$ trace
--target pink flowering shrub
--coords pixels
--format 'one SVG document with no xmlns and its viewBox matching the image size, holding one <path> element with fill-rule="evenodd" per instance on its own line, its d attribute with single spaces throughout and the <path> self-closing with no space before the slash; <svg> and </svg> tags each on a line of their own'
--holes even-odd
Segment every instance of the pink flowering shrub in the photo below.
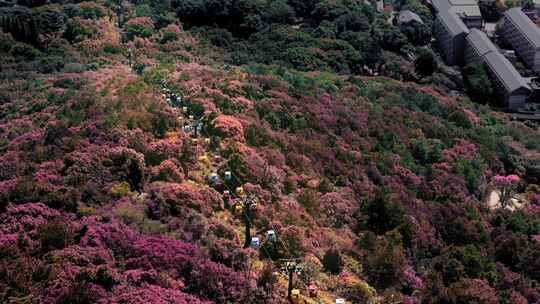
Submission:
<svg viewBox="0 0 540 304">
<path fill-rule="evenodd" d="M 443 156 L 447 161 L 452 162 L 461 159 L 471 160 L 475 155 L 477 150 L 477 146 L 473 143 L 462 139 L 458 139 L 452 147 L 448 149 L 443 150 L 442 153 Z"/>
<path fill-rule="evenodd" d="M 461 202 L 466 201 L 469 193 L 464 179 L 448 171 L 449 166 L 445 164 L 434 164 L 432 168 L 431 180 L 427 183 L 429 187 L 426 190 L 426 196 L 433 199 L 441 201 L 456 201 Z"/>
<path fill-rule="evenodd" d="M 536 216 L 540 215 L 540 205 L 534 204 L 535 205 L 532 204 L 528 205 L 523 208 L 524 212 L 530 215 Z"/>
<path fill-rule="evenodd" d="M 423 290 L 425 286 L 424 281 L 421 277 L 420 278 L 411 266 L 408 267 L 407 266 L 403 272 L 405 281 L 408 286 L 409 287 L 414 290 Z"/>
<path fill-rule="evenodd" d="M 164 139 L 159 141 L 151 142 L 146 146 L 145 159 L 150 165 L 159 165 L 163 161 L 168 159 L 177 157 L 181 153 L 183 146 L 182 141 L 178 140 Z"/>
<path fill-rule="evenodd" d="M 0 231 L 3 233 L 27 233 L 34 237 L 39 228 L 47 223 L 51 219 L 59 217 L 61 215 L 58 211 L 48 208 L 42 203 L 29 203 L 25 204 L 8 206 L 7 210 L 0 215 L 1 222 Z"/>
<path fill-rule="evenodd" d="M 498 303 L 497 295 L 495 289 L 491 287 L 487 281 L 480 279 L 465 279 L 459 282 L 452 286 L 451 292 L 457 301 L 461 303 L 465 303 L 476 302 L 480 303 L 493 304 Z"/>
<path fill-rule="evenodd" d="M 168 159 L 161 162 L 159 166 L 152 168 L 152 179 L 154 180 L 170 182 L 182 182 L 184 178 L 182 168 L 177 165 L 174 161 Z"/>
<path fill-rule="evenodd" d="M 319 199 L 319 207 L 325 216 L 324 223 L 329 226 L 339 228 L 346 226 L 352 227 L 354 223 L 353 215 L 357 208 L 352 193 L 343 191 L 345 193 L 339 193 L 333 192 L 322 195 Z"/>
<path fill-rule="evenodd" d="M 12 178 L 14 179 L 3 180 L 5 181 L 0 181 L 0 211 L 10 200 L 10 198 L 11 194 L 16 187 L 19 183 L 20 179 L 18 178 Z"/>
<path fill-rule="evenodd" d="M 216 191 L 211 188 L 203 186 L 199 186 L 186 182 L 181 184 L 156 182 L 152 184 L 149 192 L 150 196 L 147 202 L 147 207 L 150 213 L 156 216 L 161 217 L 171 215 L 177 215 L 179 211 L 183 207 L 191 208 L 208 216 L 215 210 L 223 208 L 223 201 L 220 195 Z"/>
<path fill-rule="evenodd" d="M 240 141 L 244 141 L 244 130 L 242 124 L 234 117 L 226 115 L 219 115 L 213 122 L 213 127 L 223 136 L 227 138 L 231 138 Z"/>
<path fill-rule="evenodd" d="M 498 184 L 517 184 L 521 180 L 518 175 L 514 175 L 502 176 L 498 175 L 493 178 L 493 181 Z"/>
<path fill-rule="evenodd" d="M 38 188 L 42 191 L 51 192 L 59 189 L 63 182 L 63 178 L 60 172 L 63 168 L 63 162 L 59 160 L 54 160 L 56 161 L 51 161 L 40 164 L 37 170 L 33 175 L 33 176 Z"/>
<path fill-rule="evenodd" d="M 154 28 L 154 23 L 150 17 L 136 17 L 131 19 L 126 23 L 126 27 L 128 30 L 128 34 L 132 37 L 139 37 L 146 38 L 150 36 L 153 32 Z"/>
<path fill-rule="evenodd" d="M 421 302 L 421 300 L 417 298 L 410 296 L 403 296 L 403 304 L 420 304 Z"/>
<path fill-rule="evenodd" d="M 198 298 L 182 292 L 178 290 L 165 288 L 155 285 L 146 284 L 142 286 L 134 288 L 124 288 L 117 291 L 113 301 L 119 303 L 123 303 L 144 304 L 148 303 L 163 304 L 200 304 L 213 303 L 211 302 L 202 300 Z"/>
<path fill-rule="evenodd" d="M 78 149 L 69 153 L 64 156 L 64 166 L 63 171 L 67 184 L 76 187 L 80 187 L 90 182 L 99 183 L 113 179 L 110 173 L 103 165 L 103 156 L 106 155 L 106 147 L 94 145 L 83 145 Z"/>
<path fill-rule="evenodd" d="M 3 180 L 11 179 L 17 177 L 18 174 L 27 167 L 28 164 L 24 163 L 23 158 L 24 160 L 24 156 L 22 153 L 15 151 L 9 151 L 0 156 L 0 178 Z"/>
<path fill-rule="evenodd" d="M 438 234 L 437 229 L 430 224 L 425 215 L 420 214 L 418 218 L 414 217 L 409 217 L 409 223 L 411 226 L 412 233 L 411 242 L 410 246 L 415 256 L 428 256 L 435 252 L 439 251 L 443 245 L 437 234 Z"/>
<path fill-rule="evenodd" d="M 394 174 L 400 176 L 406 184 L 411 186 L 412 187 L 417 187 L 422 183 L 423 179 L 419 176 L 415 174 L 409 169 L 399 165 L 397 165 L 392 168 L 392 174 Z"/>
<path fill-rule="evenodd" d="M 472 125 L 475 125 L 479 124 L 481 120 L 480 119 L 474 112 L 468 109 L 463 109 L 464 114 L 465 114 L 469 121 Z"/>
<path fill-rule="evenodd" d="M 82 221 L 72 241 L 79 244 L 66 243 L 67 247 L 41 247 L 50 252 L 50 270 L 53 275 L 44 280 L 45 288 L 38 297 L 45 302 L 72 301 L 77 298 L 99 303 L 108 298 L 126 301 L 147 301 L 149 296 L 159 291 L 155 301 L 182 303 L 206 303 L 205 298 L 214 302 L 238 301 L 242 302 L 246 300 L 245 287 L 251 284 L 243 276 L 224 266 L 210 261 L 196 246 L 161 236 L 145 236 L 118 222 L 101 223 L 95 218 L 89 217 Z M 19 206 L 10 206 L 6 212 L 0 216 L 2 220 L 0 226 L 0 252 L 10 246 L 22 249 L 26 246 L 38 246 L 37 242 L 32 242 L 29 237 L 36 238 L 37 234 L 42 234 L 45 226 L 58 225 L 56 221 L 62 214 L 41 204 L 27 204 Z M 0 273 L 11 273 L 21 265 L 0 263 Z M 39 260 L 36 260 L 34 275 L 43 270 Z M 23 281 L 19 278 L 19 284 L 31 284 L 31 281 Z M 167 273 L 169 277 L 164 277 L 159 273 Z M 183 292 L 174 288 L 182 288 Z"/>
<path fill-rule="evenodd" d="M 540 205 L 540 193 L 537 193 L 532 195 L 530 200 L 531 202 L 531 204 L 538 205 Z"/>
</svg>

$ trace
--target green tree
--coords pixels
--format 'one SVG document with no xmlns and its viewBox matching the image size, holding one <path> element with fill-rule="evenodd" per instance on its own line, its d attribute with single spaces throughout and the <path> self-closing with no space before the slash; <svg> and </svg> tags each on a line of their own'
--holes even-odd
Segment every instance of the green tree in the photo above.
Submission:
<svg viewBox="0 0 540 304">
<path fill-rule="evenodd" d="M 390 286 L 397 284 L 403 276 L 403 271 L 406 264 L 406 258 L 401 245 L 395 244 L 390 240 L 384 237 L 380 240 L 376 240 L 375 243 L 374 250 L 369 253 L 366 258 L 364 264 L 366 268 L 366 272 L 370 278 L 370 283 L 373 283 L 377 288 L 384 289 Z"/>
<path fill-rule="evenodd" d="M 407 23 L 401 24 L 399 27 L 400 31 L 405 35 L 410 43 L 416 46 L 421 46 L 425 45 L 429 43 L 431 39 L 431 28 L 429 25 L 413 21 Z"/>
<path fill-rule="evenodd" d="M 135 22 L 129 22 L 126 26 L 126 28 L 129 39 L 132 39 L 137 36 L 141 37 L 146 38 L 151 36 L 153 32 L 153 27 L 146 24 L 139 23 Z"/>
<path fill-rule="evenodd" d="M 11 54 L 16 58 L 20 60 L 24 59 L 25 60 L 32 60 L 36 59 L 39 55 L 40 53 L 38 50 L 31 46 L 27 44 L 23 43 L 15 43 L 12 47 L 10 51 Z"/>
<path fill-rule="evenodd" d="M 417 57 L 415 61 L 415 69 L 418 74 L 422 77 L 428 76 L 432 74 L 436 71 L 437 67 L 437 63 L 434 55 L 432 51 L 428 49 L 423 48 L 418 51 Z"/>
<path fill-rule="evenodd" d="M 423 138 L 419 139 L 413 141 L 411 145 L 412 155 L 423 164 L 429 164 L 439 162 L 442 158 L 442 151 L 445 147 L 443 143 L 438 139 L 427 139 Z"/>
<path fill-rule="evenodd" d="M 405 222 L 405 211 L 403 206 L 397 202 L 390 201 L 390 196 L 384 188 L 377 193 L 377 195 L 374 200 L 372 200 L 365 204 L 363 208 L 368 217 L 367 222 L 367 228 L 379 234 L 383 234 L 398 227 Z"/>
<path fill-rule="evenodd" d="M 290 23 L 294 19 L 295 13 L 293 8 L 287 4 L 287 0 L 275 0 L 267 2 L 267 6 L 264 10 L 263 16 L 263 20 L 269 23 Z"/>
<path fill-rule="evenodd" d="M 335 39 L 337 35 L 338 30 L 336 24 L 333 22 L 328 21 L 324 19 L 314 31 L 314 36 L 321 38 L 330 38 Z"/>
<path fill-rule="evenodd" d="M 480 64 L 474 64 L 472 65 L 468 65 L 462 69 L 463 78 L 466 91 L 473 100 L 478 101 L 489 102 L 493 100 L 493 87 L 486 70 L 484 66 Z"/>
<path fill-rule="evenodd" d="M 296 47 L 292 48 L 288 48 L 284 55 L 287 61 L 295 68 L 299 70 L 305 71 L 316 70 L 326 70 L 327 66 L 325 62 L 319 58 L 319 57 L 315 49 L 310 48 L 302 47 Z"/>
<path fill-rule="evenodd" d="M 332 192 L 333 190 L 333 186 L 327 178 L 322 178 L 319 184 L 318 189 L 319 192 L 324 193 Z"/>
<path fill-rule="evenodd" d="M 333 21 L 338 17 L 350 11 L 344 4 L 343 6 L 343 1 L 323 0 L 317 2 L 314 8 L 311 13 L 311 17 L 317 22 L 321 22 L 322 20 L 326 20 Z"/>
<path fill-rule="evenodd" d="M 140 4 L 142 5 L 137 5 L 135 8 L 135 13 L 137 17 L 151 17 L 152 15 L 152 11 L 151 7 L 147 4 Z"/>
<path fill-rule="evenodd" d="M 337 18 L 335 21 L 339 32 L 351 31 L 358 32 L 368 31 L 370 24 L 369 18 L 361 12 L 351 12 Z"/>
<path fill-rule="evenodd" d="M 434 17 L 431 12 L 429 8 L 420 1 L 418 0 L 403 0 L 404 4 L 401 8 L 401 10 L 409 10 L 419 15 L 427 26 L 431 29 L 433 17 Z"/>
<path fill-rule="evenodd" d="M 70 42 L 79 42 L 91 36 L 94 32 L 92 29 L 85 27 L 75 20 L 72 19 L 67 22 L 66 28 L 63 34 L 64 38 Z"/>
<path fill-rule="evenodd" d="M 340 253 L 337 249 L 333 248 L 331 248 L 325 252 L 323 259 L 323 264 L 325 271 L 329 272 L 335 275 L 339 274 L 341 272 L 343 265 Z"/>
<path fill-rule="evenodd" d="M 383 62 L 383 58 L 381 46 L 379 42 L 372 36 L 367 32 L 356 32 L 348 31 L 341 34 L 340 38 L 349 42 L 354 48 L 360 52 L 361 59 L 362 63 L 372 68 L 376 67 Z"/>
<path fill-rule="evenodd" d="M 45 252 L 56 249 L 61 249 L 65 247 L 71 240 L 72 236 L 70 232 L 69 227 L 65 222 L 59 219 L 55 219 L 42 226 L 39 232 L 39 240 L 43 251 Z"/>
<path fill-rule="evenodd" d="M 381 45 L 383 49 L 395 52 L 399 52 L 402 47 L 406 45 L 408 41 L 407 38 L 398 28 L 391 25 L 383 19 L 377 19 L 375 23 L 373 24 L 371 29 L 371 33 L 374 39 Z"/>
<path fill-rule="evenodd" d="M 309 17 L 315 6 L 319 1 L 317 0 L 289 0 L 288 3 L 292 6 L 295 11 L 296 15 L 300 17 Z"/>
</svg>

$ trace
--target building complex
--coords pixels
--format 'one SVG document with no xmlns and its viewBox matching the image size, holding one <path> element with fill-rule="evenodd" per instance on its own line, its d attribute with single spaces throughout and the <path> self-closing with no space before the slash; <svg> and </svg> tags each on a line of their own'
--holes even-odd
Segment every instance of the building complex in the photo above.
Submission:
<svg viewBox="0 0 540 304">
<path fill-rule="evenodd" d="M 520 75 L 511 62 L 503 56 L 497 47 L 482 30 L 482 21 L 476 0 L 431 0 L 432 7 L 436 14 L 433 31 L 441 57 L 447 65 L 456 65 L 461 66 L 465 65 L 480 64 L 486 67 L 489 76 L 497 93 L 509 109 L 516 110 L 526 103 L 532 90 L 526 79 Z M 540 71 L 540 31 L 518 7 L 505 12 L 504 16 L 503 33 L 504 37 L 512 46 L 518 55 L 522 57 L 528 66 L 535 71 Z"/>
<path fill-rule="evenodd" d="M 501 28 L 503 38 L 510 44 L 517 54 L 525 63 L 530 69 L 536 72 L 540 72 L 540 31 L 536 25 L 532 22 L 528 16 L 523 13 L 521 9 L 516 7 L 508 10 L 504 14 L 503 22 Z"/>
<path fill-rule="evenodd" d="M 471 29 L 465 40 L 465 57 L 464 62 L 466 65 L 477 64 L 484 64 L 488 69 L 489 75 L 493 83 L 497 94 L 505 101 L 508 108 L 513 110 L 518 108 L 526 102 L 531 90 L 525 79 L 518 72 L 509 60 L 502 55 L 492 41 L 487 37 L 485 33 L 477 29 Z"/>
</svg>

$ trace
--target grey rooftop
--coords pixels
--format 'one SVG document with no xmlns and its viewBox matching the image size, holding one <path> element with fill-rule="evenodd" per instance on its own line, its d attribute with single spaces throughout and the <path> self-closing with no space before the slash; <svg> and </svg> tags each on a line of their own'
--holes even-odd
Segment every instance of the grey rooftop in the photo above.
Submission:
<svg viewBox="0 0 540 304">
<path fill-rule="evenodd" d="M 489 52 L 485 57 L 486 62 L 498 76 L 498 77 L 505 87 L 508 92 L 512 92 L 520 88 L 530 89 L 530 87 L 525 80 L 517 71 L 511 63 L 502 55 L 498 52 Z"/>
<path fill-rule="evenodd" d="M 478 4 L 478 0 L 431 0 L 431 3 L 437 12 L 441 12 L 452 11 L 459 15 L 461 17 L 481 17 L 481 13 Z"/>
<path fill-rule="evenodd" d="M 477 29 L 471 29 L 469 34 L 466 38 L 469 42 L 476 50 L 480 56 L 482 56 L 492 51 L 498 51 L 496 46 L 493 43 L 486 35 L 485 33 Z"/>
<path fill-rule="evenodd" d="M 450 4 L 453 6 L 477 6 L 478 4 L 479 3 L 475 0 L 449 0 Z"/>
<path fill-rule="evenodd" d="M 423 23 L 423 21 L 419 15 L 409 10 L 404 10 L 399 13 L 398 20 L 401 23 L 407 23 L 413 21 L 415 21 L 419 23 Z"/>
<path fill-rule="evenodd" d="M 452 10 L 461 17 L 481 17 L 481 12 L 478 5 L 471 6 L 467 5 L 455 5 L 457 6 L 452 6 L 451 9 Z"/>
<path fill-rule="evenodd" d="M 451 5 L 449 1 L 447 0 L 431 0 L 432 5 L 438 13 L 441 12 L 447 12 L 451 9 Z"/>
<path fill-rule="evenodd" d="M 540 48 L 540 31 L 537 26 L 533 23 L 527 15 L 525 15 L 519 7 L 515 7 L 517 8 L 512 8 L 508 10 L 504 13 L 507 18 L 511 20 L 531 43 L 536 49 Z"/>
<path fill-rule="evenodd" d="M 438 15 L 442 22 L 448 29 L 453 36 L 458 35 L 462 33 L 469 33 L 469 29 L 468 28 L 460 18 L 454 13 L 446 11 L 442 11 Z"/>
</svg>

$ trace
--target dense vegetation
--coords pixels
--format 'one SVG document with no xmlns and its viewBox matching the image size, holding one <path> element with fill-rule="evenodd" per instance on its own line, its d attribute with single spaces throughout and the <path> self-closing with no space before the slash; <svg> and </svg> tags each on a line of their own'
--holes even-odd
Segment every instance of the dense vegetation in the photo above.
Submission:
<svg viewBox="0 0 540 304">
<path fill-rule="evenodd" d="M 23 6 L 0 6 L 0 230 L 0 303 L 286 303 L 287 283 L 279 271 L 281 258 L 299 258 L 304 270 L 294 278 L 308 303 L 317 303 L 307 295 L 307 285 L 318 286 L 318 299 L 325 303 L 342 296 L 352 303 L 535 303 L 540 301 L 540 216 L 540 136 L 537 126 L 516 122 L 466 98 L 449 97 L 448 90 L 461 87 L 460 82 L 439 70 L 429 48 L 430 10 L 413 0 L 393 4 L 420 13 L 426 25 L 390 25 L 387 16 L 356 0 L 259 0 L 17 1 Z M 241 186 L 260 201 L 251 216 L 252 235 L 261 237 L 260 249 L 244 248 L 244 218 L 235 214 L 231 199 L 223 191 Z M 486 194 L 508 180 L 526 203 L 520 208 L 491 208 L 483 201 Z M 482 67 L 467 67 L 462 85 L 477 100 L 490 94 Z M 207 141 L 187 132 L 183 125 L 189 115 L 200 120 Z M 168 101 L 160 94 L 164 84 L 182 96 L 181 106 Z M 264 233 L 272 228 L 279 240 L 265 239 Z M 208 182 L 211 173 L 216 173 L 221 182 Z M 366 76 L 375 69 L 382 77 Z M 226 170 L 234 177 L 225 182 Z"/>
<path fill-rule="evenodd" d="M 358 1 L 347 0 L 335 1 L 271 1 L 261 0 L 257 1 L 241 0 L 223 1 L 192 0 L 171 2 L 171 7 L 183 23 L 215 45 L 226 50 L 226 61 L 236 64 L 258 63 L 275 64 L 303 71 L 334 71 L 338 73 L 358 73 L 367 68 L 378 69 L 386 63 L 390 64 L 388 73 L 398 73 L 405 77 L 412 77 L 405 71 L 391 71 L 400 68 L 390 61 L 388 52 L 393 52 L 399 55 L 414 54 L 429 42 L 431 37 L 431 16 L 428 9 L 414 0 L 401 4 L 405 9 L 409 8 L 421 14 L 426 21 L 426 25 L 417 23 L 394 26 L 387 23 L 386 16 L 376 12 L 372 5 L 363 5 Z"/>
</svg>

